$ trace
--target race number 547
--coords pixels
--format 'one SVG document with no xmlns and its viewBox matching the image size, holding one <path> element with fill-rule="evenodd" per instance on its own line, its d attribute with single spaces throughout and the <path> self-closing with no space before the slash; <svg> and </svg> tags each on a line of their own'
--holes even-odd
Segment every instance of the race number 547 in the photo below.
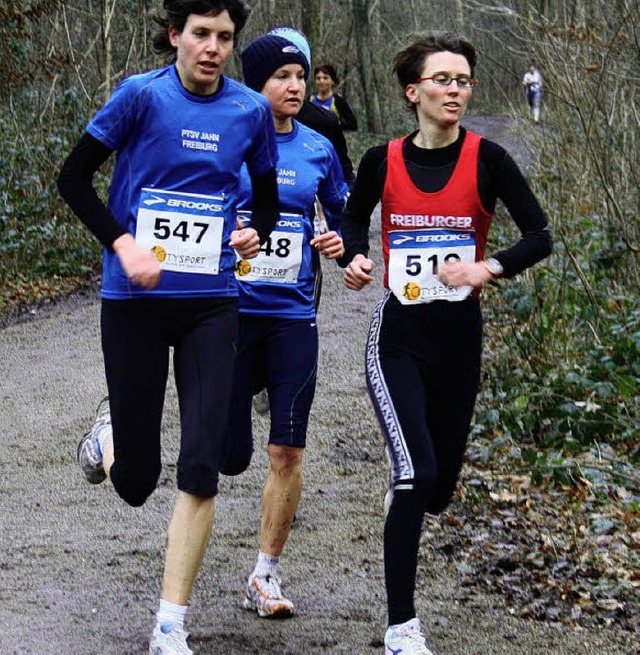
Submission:
<svg viewBox="0 0 640 655">
<path fill-rule="evenodd" d="M 159 240 L 167 240 L 173 237 L 179 239 L 184 243 L 192 239 L 197 245 L 201 242 L 209 227 L 209 223 L 202 222 L 197 220 L 192 221 L 184 219 L 179 221 L 173 227 L 172 222 L 169 218 L 160 217 L 156 217 L 154 222 L 153 235 Z"/>
</svg>

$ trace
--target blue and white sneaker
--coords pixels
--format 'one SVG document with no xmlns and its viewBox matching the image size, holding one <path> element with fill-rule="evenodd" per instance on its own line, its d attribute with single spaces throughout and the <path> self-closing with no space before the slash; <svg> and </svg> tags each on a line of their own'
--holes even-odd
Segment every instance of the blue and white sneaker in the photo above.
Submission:
<svg viewBox="0 0 640 655">
<path fill-rule="evenodd" d="M 103 467 L 103 458 L 99 442 L 99 438 L 105 430 L 111 430 L 111 421 L 108 396 L 101 401 L 98 407 L 96 414 L 96 418 L 90 431 L 83 436 L 78 445 L 77 452 L 77 458 L 83 473 L 87 481 L 93 484 L 98 484 L 102 482 L 106 479 L 106 474 Z"/>
<path fill-rule="evenodd" d="M 149 646 L 149 655 L 194 655 L 193 651 L 188 647 L 187 642 L 188 633 L 177 627 L 173 627 L 170 623 L 155 627 Z"/>
<path fill-rule="evenodd" d="M 427 646 L 426 639 L 422 633 L 419 618 L 414 618 L 409 621 L 400 625 L 389 626 L 384 636 L 385 655 L 436 655 Z"/>
</svg>

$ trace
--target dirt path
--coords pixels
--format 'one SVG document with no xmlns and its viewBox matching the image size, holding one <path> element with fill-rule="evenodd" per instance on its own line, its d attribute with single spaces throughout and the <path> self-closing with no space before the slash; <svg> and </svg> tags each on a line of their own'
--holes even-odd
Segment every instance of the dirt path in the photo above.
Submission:
<svg viewBox="0 0 640 655">
<path fill-rule="evenodd" d="M 94 488 L 83 481 L 74 458 L 77 441 L 90 424 L 95 406 L 105 393 L 98 330 L 98 299 L 74 299 L 30 320 L 0 329 L 0 655 L 117 655 L 144 653 L 157 603 L 166 525 L 175 494 L 177 407 L 174 389 L 170 387 L 163 428 L 163 473 L 158 490 L 143 509 L 131 509 L 119 500 L 108 483 Z M 249 471 L 239 479 L 224 478 L 218 503 L 215 533 L 194 596 L 189 619 L 192 646 L 197 654 L 381 654 L 386 616 L 383 583 L 382 534 L 386 465 L 381 441 L 366 392 L 363 370 L 363 348 L 371 310 L 381 294 L 380 281 L 359 295 L 343 289 L 339 270 L 325 265 L 325 290 L 320 314 L 321 354 L 318 392 L 313 412 L 306 456 L 305 486 L 298 519 L 283 558 L 284 588 L 296 604 L 297 615 L 289 621 L 265 622 L 240 608 L 241 592 L 256 555 L 260 506 L 259 497 L 266 469 L 264 418 L 257 416 L 257 453 Z M 417 607 L 431 641 L 441 655 L 628 654 L 639 652 L 631 637 L 615 630 L 576 631 L 513 618 L 497 595 L 470 594 L 456 568 L 425 539 L 421 549 Z"/>
</svg>

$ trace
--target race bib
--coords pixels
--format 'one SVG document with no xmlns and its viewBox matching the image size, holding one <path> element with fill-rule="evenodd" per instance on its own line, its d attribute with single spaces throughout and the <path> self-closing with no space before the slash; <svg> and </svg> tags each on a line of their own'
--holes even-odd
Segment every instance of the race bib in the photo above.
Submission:
<svg viewBox="0 0 640 655">
<path fill-rule="evenodd" d="M 455 288 L 444 284 L 437 278 L 438 267 L 455 260 L 471 263 L 475 262 L 476 247 L 474 230 L 439 229 L 418 230 L 394 231 L 389 232 L 389 272 L 388 279 L 390 289 L 402 304 L 428 303 L 436 300 L 461 301 L 468 297 L 474 287 L 468 286 Z"/>
<path fill-rule="evenodd" d="M 297 284 L 302 260 L 304 236 L 304 219 L 302 215 L 282 213 L 274 229 L 262 246 L 258 255 L 250 260 L 242 259 L 238 256 L 235 269 L 237 280 L 244 282 L 264 282 L 293 285 Z M 250 219 L 250 212 L 238 211 L 238 217 L 245 225 Z"/>
<path fill-rule="evenodd" d="M 185 273 L 218 274 L 222 245 L 222 239 L 224 223 L 222 197 L 142 188 L 140 202 L 137 216 L 136 241 L 141 247 L 153 251 L 164 270 Z"/>
</svg>

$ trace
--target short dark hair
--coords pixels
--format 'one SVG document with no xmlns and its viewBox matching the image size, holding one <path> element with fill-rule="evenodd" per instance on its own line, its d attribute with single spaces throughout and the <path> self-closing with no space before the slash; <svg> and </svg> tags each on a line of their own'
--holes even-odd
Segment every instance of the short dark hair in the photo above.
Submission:
<svg viewBox="0 0 640 655">
<path fill-rule="evenodd" d="M 415 83 L 419 78 L 422 72 L 426 58 L 430 55 L 439 52 L 450 52 L 464 56 L 469 62 L 471 77 L 475 76 L 474 71 L 477 61 L 477 52 L 472 43 L 463 37 L 457 36 L 450 32 L 438 31 L 430 31 L 423 33 L 415 33 L 408 36 L 406 46 L 395 55 L 394 60 L 393 70 L 402 88 L 403 92 L 409 84 Z M 408 107 L 416 113 L 416 105 L 405 98 Z"/>
<path fill-rule="evenodd" d="M 338 77 L 337 72 L 334 66 L 330 64 L 324 64 L 317 66 L 314 70 L 314 78 L 318 72 L 322 72 L 329 76 L 332 79 L 333 83 L 337 85 L 339 81 Z"/>
<path fill-rule="evenodd" d="M 153 37 L 153 46 L 158 53 L 171 55 L 175 55 L 175 49 L 171 44 L 168 34 L 168 28 L 173 27 L 179 34 L 183 31 L 189 15 L 209 15 L 216 16 L 226 10 L 235 26 L 234 39 L 238 35 L 246 23 L 250 10 L 245 0 L 163 0 L 163 12 L 157 12 L 153 17 L 154 22 L 159 26 Z"/>
</svg>

